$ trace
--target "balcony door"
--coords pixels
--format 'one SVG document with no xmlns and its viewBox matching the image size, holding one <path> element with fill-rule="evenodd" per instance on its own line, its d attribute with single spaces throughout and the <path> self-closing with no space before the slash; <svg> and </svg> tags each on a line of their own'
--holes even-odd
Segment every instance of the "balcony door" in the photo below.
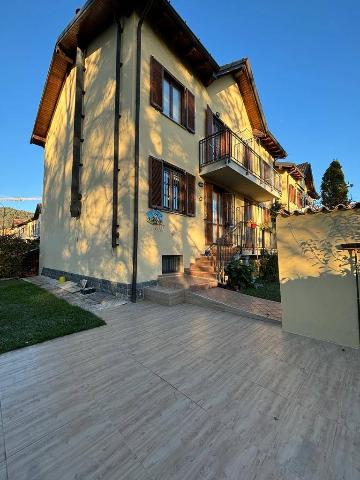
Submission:
<svg viewBox="0 0 360 480">
<path fill-rule="evenodd" d="M 226 229 L 234 224 L 234 195 L 226 192 L 214 185 L 206 183 L 205 186 L 205 239 L 207 246 L 217 242 L 224 234 Z"/>
<path fill-rule="evenodd" d="M 207 107 L 206 120 L 206 137 L 210 137 L 208 144 L 207 159 L 207 163 L 215 162 L 229 155 L 230 136 L 227 130 L 226 126 L 212 111 L 209 106 Z"/>
<path fill-rule="evenodd" d="M 250 226 L 249 221 L 255 221 L 255 206 L 249 201 L 245 199 L 244 212 L 245 235 L 245 245 L 244 245 L 246 249 L 255 249 L 255 240 L 256 230 Z"/>
</svg>

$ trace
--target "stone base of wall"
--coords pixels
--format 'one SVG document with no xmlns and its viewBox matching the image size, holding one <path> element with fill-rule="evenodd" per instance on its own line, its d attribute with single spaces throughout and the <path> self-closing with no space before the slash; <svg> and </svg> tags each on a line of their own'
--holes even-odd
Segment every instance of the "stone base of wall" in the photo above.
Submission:
<svg viewBox="0 0 360 480">
<path fill-rule="evenodd" d="M 97 290 L 123 297 L 127 299 L 131 298 L 131 284 L 128 284 L 110 281 L 105 279 L 101 279 L 73 273 L 44 267 L 42 270 L 41 275 L 57 279 L 61 276 L 64 276 L 66 280 L 72 281 L 78 283 L 82 280 L 87 280 L 87 286 L 93 287 Z M 157 279 L 152 281 L 137 283 L 137 299 L 141 300 L 144 299 L 144 288 L 157 285 Z"/>
</svg>

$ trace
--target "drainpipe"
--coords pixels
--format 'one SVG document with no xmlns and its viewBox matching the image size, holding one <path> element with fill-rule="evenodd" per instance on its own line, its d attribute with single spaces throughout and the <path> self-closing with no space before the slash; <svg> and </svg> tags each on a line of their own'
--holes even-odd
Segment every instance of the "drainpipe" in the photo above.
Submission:
<svg viewBox="0 0 360 480">
<path fill-rule="evenodd" d="M 113 170 L 113 200 L 112 223 L 112 248 L 116 248 L 118 244 L 119 233 L 118 230 L 119 226 L 118 219 L 118 193 L 119 187 L 118 183 L 119 175 L 119 141 L 120 133 L 119 135 L 120 126 L 119 124 L 121 116 L 120 111 L 120 96 L 121 92 L 120 77 L 120 73 L 122 65 L 121 58 L 121 50 L 123 27 L 119 19 L 115 16 L 116 30 L 116 52 L 115 81 L 116 82 L 115 89 L 114 128 L 114 147 Z"/>
<path fill-rule="evenodd" d="M 140 145 L 140 112 L 141 90 L 141 59 L 142 37 L 142 28 L 144 21 L 152 6 L 154 0 L 148 0 L 148 1 L 138 22 L 137 31 L 137 41 L 136 64 L 136 86 L 135 109 L 135 143 L 134 166 L 134 183 L 134 216 L 133 239 L 133 249 L 132 262 L 133 266 L 131 294 L 131 301 L 135 303 L 137 295 L 137 270 L 138 248 L 138 215 L 139 193 L 139 167 Z"/>
</svg>

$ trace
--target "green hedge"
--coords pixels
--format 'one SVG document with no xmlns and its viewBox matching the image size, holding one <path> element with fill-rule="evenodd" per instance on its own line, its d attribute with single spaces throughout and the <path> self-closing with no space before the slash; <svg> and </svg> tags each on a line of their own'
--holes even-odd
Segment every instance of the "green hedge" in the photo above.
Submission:
<svg viewBox="0 0 360 480">
<path fill-rule="evenodd" d="M 39 247 L 39 242 L 36 240 L 24 240 L 15 235 L 2 235 L 0 238 L 0 278 L 8 278 L 22 276 L 24 273 L 24 260 L 31 250 L 33 250 Z"/>
</svg>

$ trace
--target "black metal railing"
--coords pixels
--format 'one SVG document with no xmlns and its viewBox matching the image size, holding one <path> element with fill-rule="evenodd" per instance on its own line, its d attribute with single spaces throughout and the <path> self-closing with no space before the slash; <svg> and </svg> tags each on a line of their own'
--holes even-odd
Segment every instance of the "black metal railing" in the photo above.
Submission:
<svg viewBox="0 0 360 480">
<path fill-rule="evenodd" d="M 276 251 L 276 238 L 275 233 L 267 229 L 245 221 L 240 221 L 235 226 L 228 228 L 224 235 L 215 242 L 211 248 L 211 253 L 214 260 L 214 264 L 218 282 L 225 283 L 225 269 L 228 264 L 235 255 L 260 255 L 266 252 L 269 253 Z"/>
<path fill-rule="evenodd" d="M 218 162 L 222 160 L 232 160 L 243 167 L 247 174 L 251 173 L 263 184 L 281 194 L 281 176 L 276 172 L 274 168 L 270 165 L 241 138 L 235 133 L 229 129 L 225 129 L 201 140 L 199 145 L 200 153 L 200 171 L 204 166 Z"/>
</svg>

